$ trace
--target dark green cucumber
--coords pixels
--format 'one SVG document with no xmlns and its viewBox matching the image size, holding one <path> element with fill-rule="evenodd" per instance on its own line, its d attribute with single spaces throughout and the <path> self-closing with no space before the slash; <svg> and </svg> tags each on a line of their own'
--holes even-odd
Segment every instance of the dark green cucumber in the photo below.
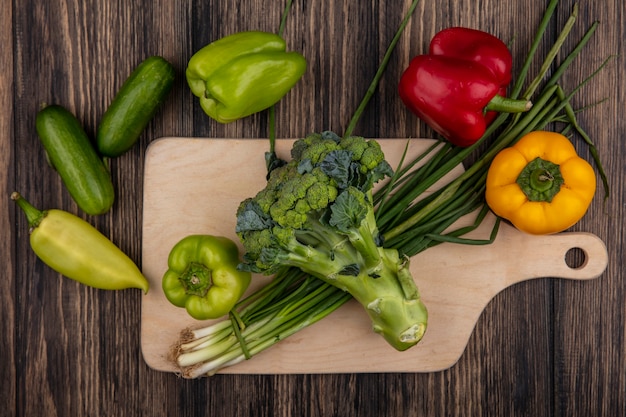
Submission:
<svg viewBox="0 0 626 417">
<path fill-rule="evenodd" d="M 102 117 L 97 133 L 97 148 L 102 155 L 110 157 L 120 156 L 133 146 L 171 89 L 175 76 L 174 68 L 170 63 L 160 56 L 152 56 L 143 61 L 133 72 L 122 86 Z"/>
<path fill-rule="evenodd" d="M 36 130 L 47 154 L 48 160 L 60 176 L 65 186 L 76 203 L 86 213 L 92 215 L 103 214 L 111 208 L 114 202 L 114 188 L 108 168 L 98 154 L 90 139 L 79 121 L 70 111 L 59 105 L 49 105 L 38 112 L 36 119 Z"/>
</svg>

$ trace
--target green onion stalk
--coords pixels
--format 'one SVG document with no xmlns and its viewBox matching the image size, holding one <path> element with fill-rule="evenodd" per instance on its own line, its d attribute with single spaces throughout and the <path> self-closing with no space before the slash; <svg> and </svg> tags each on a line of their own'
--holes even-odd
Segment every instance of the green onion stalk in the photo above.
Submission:
<svg viewBox="0 0 626 417">
<path fill-rule="evenodd" d="M 562 75 L 587 44 L 597 27 L 597 23 L 591 25 L 572 51 L 557 65 L 555 61 L 577 18 L 578 8 L 576 4 L 537 74 L 530 79 L 528 72 L 559 0 L 551 0 L 538 27 L 532 44 L 511 92 L 511 97 L 532 100 L 534 104 L 528 112 L 513 115 L 502 114 L 497 117 L 479 141 L 467 148 L 459 148 L 440 139 L 412 161 L 402 160 L 391 179 L 375 192 L 377 225 L 384 238 L 384 247 L 397 249 L 401 255 L 411 257 L 442 242 L 462 244 L 487 245 L 493 242 L 498 232 L 499 220 L 495 222 L 490 234 L 481 239 L 471 239 L 463 236 L 479 226 L 489 211 L 484 199 L 485 181 L 489 165 L 497 153 L 531 131 L 544 129 L 549 125 L 563 125 L 562 133 L 577 132 L 589 147 L 604 185 L 605 199 L 609 196 L 608 182 L 595 146 L 576 120 L 577 111 L 571 105 L 571 98 L 609 62 L 610 57 L 569 93 L 558 84 Z M 266 285 L 239 302 L 229 318 L 199 329 L 185 329 L 170 356 L 186 379 L 212 375 L 223 369 L 249 359 L 280 341 L 326 317 L 351 299 L 350 294 L 294 268 L 284 268 Z M 352 118 L 344 135 L 350 135 L 377 86 L 393 51 L 419 0 L 414 0 L 391 43 L 371 84 Z M 423 194 L 459 164 L 467 165 L 465 172 L 427 196 Z M 471 215 L 475 221 L 468 226 L 454 227 L 459 218 Z"/>
</svg>

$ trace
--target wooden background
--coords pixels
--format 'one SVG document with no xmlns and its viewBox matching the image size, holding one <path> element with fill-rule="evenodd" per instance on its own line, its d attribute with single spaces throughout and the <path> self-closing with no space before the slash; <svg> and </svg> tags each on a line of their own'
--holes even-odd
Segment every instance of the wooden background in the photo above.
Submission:
<svg viewBox="0 0 626 417">
<path fill-rule="evenodd" d="M 563 79 L 565 90 L 573 88 L 609 55 L 620 55 L 590 84 L 575 97 L 575 108 L 606 100 L 578 117 L 597 144 L 611 181 L 612 197 L 603 205 L 600 191 L 587 216 L 573 229 L 592 232 L 602 238 L 609 248 L 610 266 L 600 279 L 581 282 L 543 279 L 522 283 L 503 291 L 487 306 L 460 361 L 449 370 L 429 374 L 225 375 L 190 381 L 149 369 L 141 357 L 139 336 L 141 297 L 139 291 L 106 292 L 89 288 L 61 277 L 37 260 L 29 247 L 26 221 L 8 197 L 17 189 L 39 208 L 62 208 L 85 217 L 141 265 L 142 183 L 145 151 L 149 143 L 160 136 L 263 137 L 268 133 L 265 113 L 223 127 L 205 117 L 182 78 L 188 58 L 204 44 L 232 32 L 251 29 L 277 31 L 284 1 L 220 0 L 179 2 L 166 0 L 107 1 L 102 0 L 6 0 L 0 9 L 0 192 L 0 392 L 2 416 L 414 416 L 626 416 L 625 277 L 623 235 L 624 201 L 623 189 L 626 123 L 624 118 L 626 9 L 622 0 L 580 1 L 580 18 L 564 50 L 569 50 L 594 20 L 602 22 L 594 38 Z M 284 31 L 289 49 L 301 51 L 310 63 L 305 77 L 277 107 L 278 137 L 297 137 L 312 131 L 343 130 L 365 91 L 410 1 L 295 0 Z M 79 117 L 91 135 L 110 100 L 132 69 L 142 60 L 159 53 L 175 65 L 179 78 L 166 104 L 131 151 L 111 163 L 118 199 L 110 214 L 94 217 L 82 215 L 55 174 L 47 165 L 34 128 L 35 115 L 42 102 L 65 105 Z M 395 92 L 398 78 L 411 56 L 424 52 L 429 39 L 440 29 L 458 24 L 486 30 L 512 43 L 512 53 L 519 69 L 547 0 L 421 0 L 378 89 L 355 132 L 368 137 L 432 137 L 432 133 L 402 106 Z M 545 53 L 572 9 L 573 0 L 563 0 L 538 52 Z M 223 175 L 237 175 L 237 166 Z"/>
</svg>

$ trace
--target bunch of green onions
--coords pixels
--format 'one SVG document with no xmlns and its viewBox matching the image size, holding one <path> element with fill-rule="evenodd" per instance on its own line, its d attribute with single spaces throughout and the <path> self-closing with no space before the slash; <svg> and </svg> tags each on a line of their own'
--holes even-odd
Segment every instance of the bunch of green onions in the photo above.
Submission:
<svg viewBox="0 0 626 417">
<path fill-rule="evenodd" d="M 410 257 L 442 242 L 465 244 L 489 244 L 496 238 L 499 222 L 495 224 L 490 236 L 480 240 L 464 238 L 464 235 L 478 227 L 489 210 L 484 200 L 485 179 L 490 163 L 497 153 L 531 131 L 544 129 L 550 123 L 561 122 L 564 126 L 562 133 L 566 134 L 573 129 L 587 142 L 599 172 L 608 198 L 608 183 L 594 144 L 576 121 L 576 112 L 569 103 L 572 96 L 607 64 L 608 59 L 595 71 L 572 91 L 566 94 L 558 83 L 559 79 L 592 36 L 597 26 L 593 24 L 574 48 L 545 81 L 546 76 L 577 18 L 578 8 L 575 6 L 559 37 L 545 58 L 542 67 L 522 94 L 522 89 L 538 47 L 559 1 L 551 0 L 536 33 L 529 52 L 511 93 L 512 98 L 533 99 L 534 105 L 529 112 L 513 115 L 501 114 L 490 126 L 481 140 L 468 148 L 459 148 L 440 140 L 412 161 L 402 162 L 391 179 L 375 193 L 377 223 L 385 241 L 385 247 L 394 248 L 402 254 Z M 180 369 L 182 377 L 193 378 L 215 374 L 221 369 L 249 359 L 280 341 L 327 316 L 351 299 L 351 295 L 295 268 L 285 268 L 266 285 L 241 301 L 230 314 L 230 318 L 199 329 L 186 329 L 171 353 L 171 358 Z M 375 90 L 396 44 L 419 0 L 414 0 L 389 47 L 376 75 L 343 135 L 350 135 L 362 112 Z M 468 160 L 477 152 L 481 152 L 461 175 L 425 198 L 424 193 L 454 168 Z M 473 225 L 454 229 L 455 222 L 467 214 L 476 214 Z M 270 131 L 271 153 L 274 136 Z"/>
</svg>

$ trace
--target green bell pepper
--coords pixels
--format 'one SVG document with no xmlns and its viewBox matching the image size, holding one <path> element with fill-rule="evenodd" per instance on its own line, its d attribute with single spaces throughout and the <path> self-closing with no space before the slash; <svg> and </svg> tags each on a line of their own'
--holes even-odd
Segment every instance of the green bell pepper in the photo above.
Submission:
<svg viewBox="0 0 626 417">
<path fill-rule="evenodd" d="M 305 58 L 297 52 L 286 52 L 286 45 L 284 40 L 276 34 L 257 31 L 247 31 L 233 34 L 212 42 L 195 53 L 189 61 L 186 71 L 186 79 L 193 94 L 199 98 L 202 109 L 212 118 L 221 123 L 228 123 L 267 109 L 279 101 L 295 84 L 304 74 L 307 64 Z"/>
<path fill-rule="evenodd" d="M 192 318 L 200 320 L 215 319 L 228 313 L 234 306 L 244 293 L 251 281 L 251 274 L 237 269 L 239 261 L 239 250 L 235 243 L 228 238 L 208 235 L 189 235 L 177 243 L 172 249 L 168 258 L 168 269 L 165 273 L 162 280 L 162 287 L 165 295 L 169 302 L 178 307 L 184 307 Z"/>
</svg>

